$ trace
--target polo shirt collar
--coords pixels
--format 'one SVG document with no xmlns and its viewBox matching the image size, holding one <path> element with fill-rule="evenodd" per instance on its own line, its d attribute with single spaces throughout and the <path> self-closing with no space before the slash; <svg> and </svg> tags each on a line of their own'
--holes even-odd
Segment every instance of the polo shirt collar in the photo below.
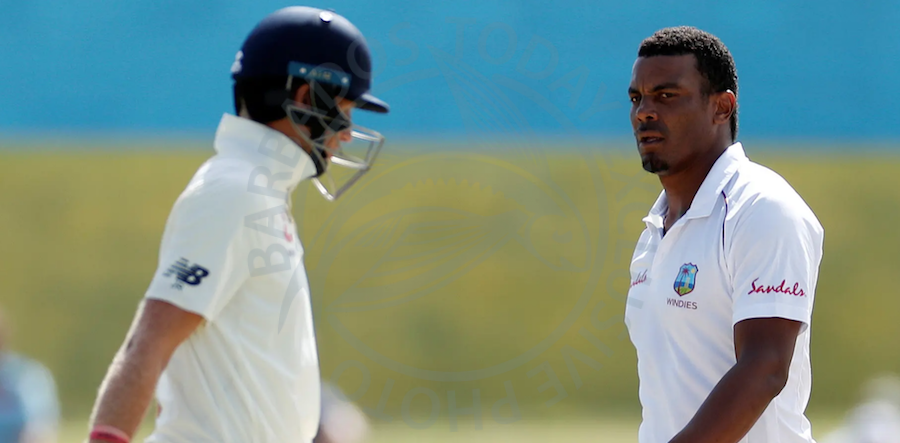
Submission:
<svg viewBox="0 0 900 443">
<path fill-rule="evenodd" d="M 689 219 L 707 217 L 711 214 L 720 194 L 742 163 L 748 160 L 741 143 L 737 142 L 728 147 L 716 161 L 698 190 L 689 209 L 682 218 Z M 649 214 L 642 220 L 658 228 L 662 228 L 665 214 L 668 208 L 668 203 L 664 189 L 652 207 Z"/>
<path fill-rule="evenodd" d="M 238 157 L 246 160 L 259 167 L 268 168 L 268 175 L 273 176 L 270 187 L 284 192 L 294 188 L 300 181 L 314 177 L 317 171 L 312 159 L 299 145 L 282 133 L 267 126 L 251 120 L 226 113 L 223 116 L 217 129 L 214 145 L 216 152 L 223 156 Z M 290 173 L 290 179 L 277 179 L 274 174 Z"/>
</svg>

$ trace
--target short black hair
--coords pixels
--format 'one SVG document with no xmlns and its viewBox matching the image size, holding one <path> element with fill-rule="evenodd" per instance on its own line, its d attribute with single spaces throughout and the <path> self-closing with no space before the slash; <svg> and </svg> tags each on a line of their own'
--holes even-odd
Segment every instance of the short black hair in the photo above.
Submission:
<svg viewBox="0 0 900 443">
<path fill-rule="evenodd" d="M 288 76 L 279 76 L 277 77 L 264 77 L 240 79 L 235 81 L 233 86 L 235 113 L 240 116 L 243 107 L 248 113 L 250 118 L 256 122 L 266 124 L 286 117 L 286 111 L 282 106 L 285 100 L 294 98 L 297 90 L 306 82 L 296 80 L 292 82 L 290 91 L 286 88 L 288 80 Z"/>
<path fill-rule="evenodd" d="M 326 113 L 330 111 L 335 100 L 346 91 L 340 87 L 318 83 L 310 83 L 301 78 L 282 76 L 275 77 L 265 77 L 243 78 L 235 81 L 233 85 L 234 107 L 237 115 L 241 115 L 242 109 L 246 110 L 251 120 L 265 124 L 287 117 L 287 111 L 284 107 L 285 101 L 294 99 L 298 90 L 304 85 L 311 84 L 311 94 L 320 99 L 319 104 L 314 106 Z M 290 80 L 290 89 L 287 88 Z"/>
<path fill-rule="evenodd" d="M 638 57 L 685 55 L 693 54 L 697 61 L 697 69 L 706 81 L 706 87 L 703 93 L 708 94 L 731 90 L 737 97 L 738 91 L 738 81 L 737 72 L 734 60 L 728 48 L 720 39 L 709 33 L 694 27 L 683 26 L 660 29 L 642 42 L 638 52 Z M 731 129 L 732 141 L 736 140 L 738 125 L 737 106 L 731 117 Z"/>
</svg>

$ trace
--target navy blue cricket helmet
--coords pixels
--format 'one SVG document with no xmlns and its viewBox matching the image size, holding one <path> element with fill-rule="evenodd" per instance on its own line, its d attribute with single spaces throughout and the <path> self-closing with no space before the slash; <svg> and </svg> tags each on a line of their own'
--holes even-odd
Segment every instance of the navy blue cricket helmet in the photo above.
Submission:
<svg viewBox="0 0 900 443">
<path fill-rule="evenodd" d="M 385 113 L 389 111 L 388 105 L 371 94 L 372 68 L 369 47 L 361 32 L 345 18 L 333 12 L 309 7 L 294 6 L 278 10 L 263 19 L 249 34 L 237 55 L 231 70 L 234 81 L 235 108 L 237 113 L 261 123 L 269 123 L 287 116 L 306 146 L 305 150 L 310 156 L 318 172 L 312 181 L 327 200 L 335 200 L 362 177 L 371 167 L 384 143 L 384 137 L 376 131 L 355 125 L 338 104 L 337 98 L 353 101 L 356 109 Z M 342 133 L 349 133 L 354 146 L 363 146 L 358 152 L 334 141 Z M 296 91 L 303 85 L 310 85 L 308 103 L 295 102 Z M 331 164 L 350 170 L 349 174 L 332 174 Z"/>
<path fill-rule="evenodd" d="M 388 104 L 369 93 L 372 81 L 372 68 L 370 50 L 362 33 L 348 20 L 332 11 L 300 6 L 294 6 L 281 9 L 264 18 L 251 32 L 244 42 L 232 68 L 232 77 L 236 80 L 260 78 L 274 78 L 290 76 L 331 86 L 342 97 L 356 102 L 359 109 L 382 113 L 390 111 Z"/>
</svg>

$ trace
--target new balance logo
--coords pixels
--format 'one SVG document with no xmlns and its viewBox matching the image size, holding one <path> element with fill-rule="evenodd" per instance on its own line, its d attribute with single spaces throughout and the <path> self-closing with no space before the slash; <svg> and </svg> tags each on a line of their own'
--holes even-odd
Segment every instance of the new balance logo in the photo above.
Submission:
<svg viewBox="0 0 900 443">
<path fill-rule="evenodd" d="M 164 276 L 168 277 L 175 274 L 178 281 L 172 286 L 181 290 L 182 286 L 182 282 L 193 286 L 199 285 L 204 277 L 209 276 L 209 271 L 201 266 L 196 264 L 191 265 L 186 258 L 181 258 L 167 270 Z"/>
</svg>

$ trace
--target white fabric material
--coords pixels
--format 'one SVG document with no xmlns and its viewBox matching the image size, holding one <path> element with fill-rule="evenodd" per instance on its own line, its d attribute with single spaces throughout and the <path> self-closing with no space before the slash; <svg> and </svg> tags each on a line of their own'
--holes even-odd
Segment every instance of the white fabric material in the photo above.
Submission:
<svg viewBox="0 0 900 443">
<path fill-rule="evenodd" d="M 667 209 L 666 194 L 662 193 L 645 220 L 647 226 L 636 245 L 631 265 L 631 286 L 628 294 L 625 321 L 637 352 L 643 420 L 639 433 L 640 443 L 665 443 L 684 428 L 725 373 L 736 363 L 733 335 L 733 325 L 745 319 L 779 317 L 804 323 L 797 341 L 786 387 L 772 402 L 741 443 L 812 443 L 810 424 L 804 413 L 812 390 L 809 348 L 811 315 L 823 245 L 823 229 L 808 205 L 780 175 L 747 159 L 740 142 L 729 147 L 709 172 L 687 213 L 662 237 L 663 218 Z"/>
<path fill-rule="evenodd" d="M 225 114 L 214 139 L 217 154 L 202 165 L 174 205 L 162 239 L 158 268 L 145 297 L 162 300 L 203 316 L 206 321 L 175 351 L 158 385 L 157 398 L 161 408 L 154 433 L 145 441 L 156 443 L 268 443 L 311 442 L 318 428 L 320 408 L 320 379 L 307 277 L 303 262 L 303 251 L 289 207 L 290 193 L 299 182 L 316 174 L 308 154 L 283 134 L 249 120 Z"/>
</svg>

